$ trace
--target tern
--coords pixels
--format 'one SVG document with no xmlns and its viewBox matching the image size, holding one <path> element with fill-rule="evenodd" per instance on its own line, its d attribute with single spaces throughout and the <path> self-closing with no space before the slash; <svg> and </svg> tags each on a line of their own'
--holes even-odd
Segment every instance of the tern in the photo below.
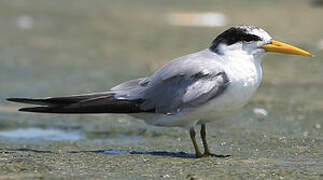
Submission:
<svg viewBox="0 0 323 180">
<path fill-rule="evenodd" d="M 256 91 L 260 84 L 262 79 L 261 57 L 268 52 L 274 52 L 306 56 L 313 56 L 310 53 L 296 47 L 274 40 L 267 32 L 260 28 L 248 25 L 238 25 L 230 28 L 221 33 L 212 42 L 210 47 L 201 51 L 181 57 L 176 58 L 162 67 L 150 76 L 136 79 L 125 82 L 118 85 L 105 92 L 96 93 L 63 97 L 34 98 L 7 98 L 8 101 L 38 105 L 38 106 L 22 108 L 18 111 L 45 113 L 124 113 L 143 120 L 148 124 L 157 126 L 172 127 L 181 127 L 188 130 L 195 150 L 196 157 L 214 156 L 223 157 L 227 155 L 215 155 L 210 152 L 206 138 L 206 123 L 222 118 L 244 106 Z M 195 126 L 201 125 L 200 133 L 204 150 L 203 154 L 199 149 L 196 139 Z"/>
</svg>

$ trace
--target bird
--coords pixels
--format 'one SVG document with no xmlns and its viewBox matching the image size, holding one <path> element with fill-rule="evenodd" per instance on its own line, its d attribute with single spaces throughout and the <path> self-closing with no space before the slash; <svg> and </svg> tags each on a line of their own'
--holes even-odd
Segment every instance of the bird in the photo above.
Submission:
<svg viewBox="0 0 323 180">
<path fill-rule="evenodd" d="M 217 120 L 229 115 L 229 114 L 242 108 L 250 99 L 260 85 L 262 78 L 262 57 L 268 52 L 273 52 L 306 56 L 314 56 L 306 51 L 279 41 L 275 40 L 263 29 L 252 25 L 238 25 L 229 28 L 221 33 L 214 39 L 209 47 L 203 50 L 187 55 L 173 59 L 155 72 L 152 75 L 124 82 L 104 92 L 68 96 L 41 98 L 9 98 L 6 100 L 15 102 L 36 105 L 31 107 L 24 107 L 18 111 L 44 113 L 123 113 L 144 120 L 145 123 L 156 126 L 169 127 L 182 127 L 188 131 L 194 147 L 196 158 L 212 156 L 219 157 L 226 157 L 231 155 L 219 155 L 211 153 L 206 138 L 206 124 Z M 204 149 L 203 153 L 199 148 L 196 139 L 195 126 L 200 126 L 200 135 Z"/>
</svg>

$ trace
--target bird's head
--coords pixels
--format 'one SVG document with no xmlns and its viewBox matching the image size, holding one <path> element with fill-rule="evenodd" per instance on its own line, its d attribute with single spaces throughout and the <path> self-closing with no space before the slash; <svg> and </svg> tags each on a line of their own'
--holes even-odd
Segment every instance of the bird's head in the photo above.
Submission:
<svg viewBox="0 0 323 180">
<path fill-rule="evenodd" d="M 274 40 L 272 38 L 267 32 L 260 28 L 253 26 L 244 25 L 232 27 L 218 35 L 211 45 L 210 50 L 216 53 L 221 54 L 231 53 L 237 52 L 237 53 L 241 52 L 256 56 L 262 55 L 268 52 L 276 52 L 281 53 L 298 55 L 307 56 L 311 56 L 313 55 L 303 50 L 293 46 Z"/>
</svg>

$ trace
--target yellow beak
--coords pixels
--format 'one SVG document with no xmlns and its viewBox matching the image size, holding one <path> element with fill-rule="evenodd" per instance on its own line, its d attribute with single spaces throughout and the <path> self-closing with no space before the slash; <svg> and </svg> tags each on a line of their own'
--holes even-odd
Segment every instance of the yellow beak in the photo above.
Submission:
<svg viewBox="0 0 323 180">
<path fill-rule="evenodd" d="M 269 52 L 275 52 L 289 54 L 299 55 L 306 56 L 313 56 L 312 54 L 296 47 L 274 40 L 271 40 L 273 41 L 269 44 L 268 44 L 261 46 L 264 49 Z"/>
</svg>

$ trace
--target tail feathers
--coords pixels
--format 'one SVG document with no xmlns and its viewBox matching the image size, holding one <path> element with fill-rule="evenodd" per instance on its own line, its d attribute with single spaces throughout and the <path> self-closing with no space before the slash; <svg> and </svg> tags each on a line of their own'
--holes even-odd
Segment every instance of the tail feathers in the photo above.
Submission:
<svg viewBox="0 0 323 180">
<path fill-rule="evenodd" d="M 99 97 L 104 96 L 111 96 L 115 95 L 112 93 L 106 92 L 104 93 L 88 94 L 71 96 L 63 97 L 54 97 L 38 99 L 26 98 L 8 98 L 7 100 L 9 101 L 22 103 L 40 105 L 46 105 L 50 106 L 53 105 L 65 105 L 79 102 L 83 100 Z"/>
<path fill-rule="evenodd" d="M 45 106 L 32 107 L 28 107 L 19 109 L 19 111 L 29 112 L 48 113 L 132 113 L 147 112 L 151 112 L 154 110 L 145 111 L 141 110 L 140 106 L 144 100 L 140 99 L 132 100 L 122 99 L 118 99 L 114 98 L 112 94 L 108 94 L 102 95 L 95 97 L 95 96 L 85 99 L 84 96 L 79 96 L 59 98 L 36 99 L 18 98 L 11 98 L 7 100 L 11 101 L 32 104 L 43 105 Z"/>
</svg>

